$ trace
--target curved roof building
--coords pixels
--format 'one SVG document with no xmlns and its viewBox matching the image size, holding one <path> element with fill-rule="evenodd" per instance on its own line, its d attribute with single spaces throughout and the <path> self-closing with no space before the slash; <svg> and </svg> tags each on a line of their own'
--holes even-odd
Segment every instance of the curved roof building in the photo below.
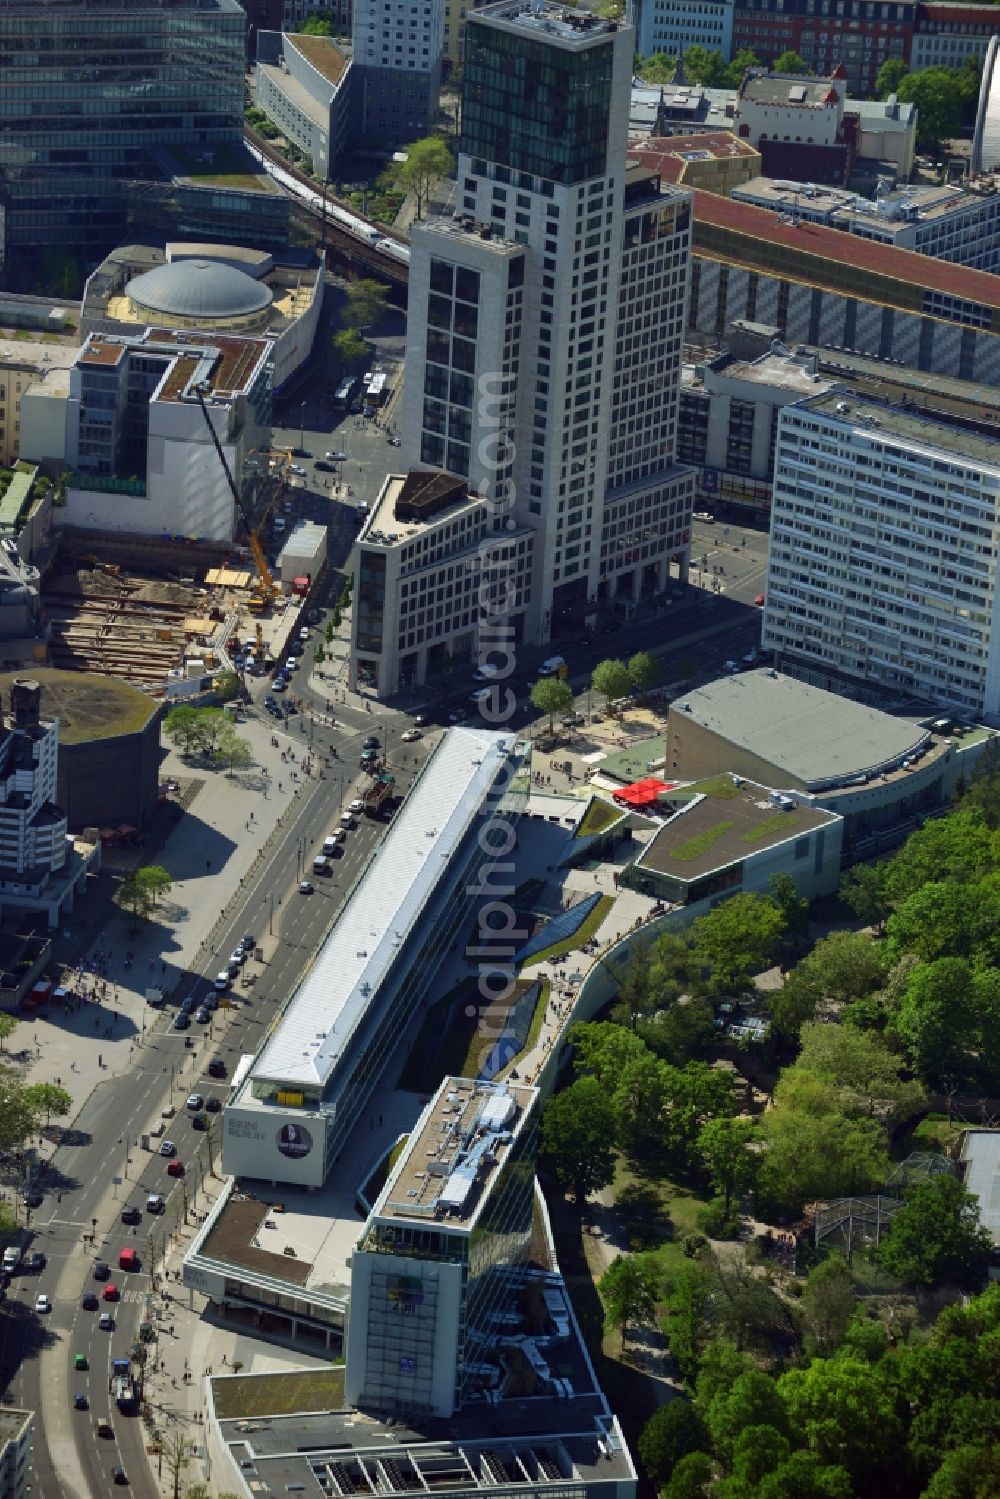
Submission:
<svg viewBox="0 0 1000 1499">
<path fill-rule="evenodd" d="M 983 66 L 977 114 L 972 147 L 971 168 L 973 173 L 988 172 L 1000 167 L 1000 36 L 994 36 L 990 42 Z"/>
<path fill-rule="evenodd" d="M 137 318 L 176 327 L 191 327 L 233 330 L 258 330 L 267 323 L 273 297 L 269 288 L 241 270 L 216 260 L 204 259 L 185 259 L 162 264 L 130 281 L 125 289 L 130 309 Z"/>
</svg>

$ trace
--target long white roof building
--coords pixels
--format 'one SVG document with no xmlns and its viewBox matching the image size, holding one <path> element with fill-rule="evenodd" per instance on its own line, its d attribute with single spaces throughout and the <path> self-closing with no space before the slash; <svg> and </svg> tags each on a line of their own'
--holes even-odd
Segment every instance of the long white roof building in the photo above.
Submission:
<svg viewBox="0 0 1000 1499">
<path fill-rule="evenodd" d="M 483 805 L 515 741 L 513 734 L 457 727 L 445 734 L 346 903 L 277 1029 L 251 1068 L 251 1079 L 325 1089 L 370 1004 L 389 975 L 398 950 L 419 922 L 442 870 L 454 856 L 476 818 L 483 818 Z"/>
</svg>

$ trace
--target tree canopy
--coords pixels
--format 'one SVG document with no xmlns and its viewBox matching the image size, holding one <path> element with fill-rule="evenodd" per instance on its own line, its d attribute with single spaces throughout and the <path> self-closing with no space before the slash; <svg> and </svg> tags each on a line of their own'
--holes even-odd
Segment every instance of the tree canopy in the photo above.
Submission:
<svg viewBox="0 0 1000 1499">
<path fill-rule="evenodd" d="M 743 986 L 750 977 L 768 967 L 775 957 L 786 925 L 781 913 L 772 901 L 755 893 L 742 892 L 718 903 L 706 914 L 696 919 L 691 928 L 692 945 L 696 959 L 708 968 L 715 988 L 731 992 Z"/>
<path fill-rule="evenodd" d="M 609 710 L 612 703 L 627 696 L 632 687 L 632 681 L 628 669 L 622 661 L 615 659 L 608 659 L 597 664 L 592 671 L 592 689 L 605 697 L 606 705 Z"/>
<path fill-rule="evenodd" d="M 777 73 L 801 76 L 809 75 L 811 71 L 802 58 L 797 52 L 790 50 L 783 53 L 776 58 L 772 66 L 772 70 Z"/>
<path fill-rule="evenodd" d="M 902 1281 L 921 1288 L 950 1283 L 969 1290 L 981 1284 L 992 1253 L 992 1241 L 988 1232 L 981 1227 L 978 1203 L 955 1176 L 941 1175 L 913 1187 L 904 1206 L 897 1210 L 876 1252 L 879 1263 Z"/>
<path fill-rule="evenodd" d="M 572 711 L 574 704 L 574 694 L 570 684 L 556 676 L 541 677 L 533 686 L 530 694 L 532 705 L 549 718 L 549 733 L 553 733 L 554 719 L 557 714 L 567 714 Z"/>
<path fill-rule="evenodd" d="M 579 1205 L 589 1194 L 610 1184 L 614 1174 L 613 1138 L 615 1121 L 611 1103 L 596 1077 L 583 1077 L 549 1100 L 542 1119 L 541 1146 L 543 1161 L 564 1191 L 571 1192 Z"/>
<path fill-rule="evenodd" d="M 604 1305 L 607 1324 L 619 1328 L 624 1348 L 629 1326 L 637 1322 L 651 1322 L 655 1311 L 658 1289 L 658 1278 L 654 1269 L 635 1256 L 618 1255 L 601 1278 L 598 1289 Z"/>
<path fill-rule="evenodd" d="M 452 172 L 454 164 L 452 154 L 445 140 L 440 135 L 432 135 L 412 143 L 405 148 L 406 159 L 397 166 L 395 173 L 396 184 L 402 191 L 415 194 L 417 203 L 416 216 L 419 220 L 422 216 L 423 210 L 438 184 Z"/>
</svg>

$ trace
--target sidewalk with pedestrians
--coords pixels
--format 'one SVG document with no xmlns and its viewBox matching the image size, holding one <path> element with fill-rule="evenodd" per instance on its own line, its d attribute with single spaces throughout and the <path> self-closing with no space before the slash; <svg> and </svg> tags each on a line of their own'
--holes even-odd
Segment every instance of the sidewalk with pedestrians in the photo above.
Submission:
<svg viewBox="0 0 1000 1499">
<path fill-rule="evenodd" d="M 239 727 L 251 744 L 256 764 L 249 770 L 228 775 L 224 769 L 196 772 L 172 750 L 164 760 L 160 776 L 198 784 L 184 815 L 163 843 L 142 860 L 164 867 L 174 880 L 169 894 L 161 900 L 153 917 L 137 925 L 120 909 L 96 929 L 75 971 L 73 1008 L 64 1010 L 50 1006 L 21 1021 L 7 1047 L 29 1083 L 56 1082 L 74 1099 L 66 1123 L 74 1117 L 97 1085 L 129 1068 L 136 1050 L 156 1023 L 157 1013 L 146 1001 L 147 990 L 161 990 L 167 997 L 190 976 L 231 898 L 262 863 L 270 839 L 279 835 L 282 820 L 310 779 L 301 766 L 309 748 L 291 731 L 276 730 L 253 716 Z M 93 922 L 84 899 L 55 943 L 55 962 L 63 961 L 70 950 L 79 951 L 80 928 Z M 42 1144 L 41 1155 L 51 1154 L 58 1142 L 58 1130 Z"/>
</svg>

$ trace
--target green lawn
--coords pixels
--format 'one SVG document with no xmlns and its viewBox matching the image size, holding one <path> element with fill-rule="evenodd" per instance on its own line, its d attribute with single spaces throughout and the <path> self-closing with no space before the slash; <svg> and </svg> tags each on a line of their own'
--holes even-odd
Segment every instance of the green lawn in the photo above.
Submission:
<svg viewBox="0 0 1000 1499">
<path fill-rule="evenodd" d="M 702 794 L 722 799 L 735 799 L 739 794 L 738 789 L 727 776 L 719 776 L 702 780 L 686 788 L 689 792 Z"/>
<path fill-rule="evenodd" d="M 216 1413 L 221 1418 L 249 1418 L 267 1415 L 341 1409 L 344 1401 L 344 1366 L 323 1369 L 273 1374 L 217 1378 L 212 1382 Z"/>
<path fill-rule="evenodd" d="M 672 858 L 683 861 L 693 860 L 702 856 L 735 825 L 727 820 L 704 830 L 680 845 L 672 851 Z"/>
<path fill-rule="evenodd" d="M 602 832 L 618 821 L 625 815 L 622 809 L 616 808 L 599 798 L 594 798 L 590 803 L 584 816 L 576 830 L 575 836 L 581 838 Z"/>
<path fill-rule="evenodd" d="M 269 180 L 264 172 L 254 173 L 248 169 L 253 160 L 239 147 L 217 147 L 213 149 L 211 163 L 198 160 L 205 153 L 172 145 L 169 152 L 176 160 L 181 172 L 193 182 L 210 183 L 229 188 L 265 192 L 271 191 Z"/>
<path fill-rule="evenodd" d="M 583 946 L 602 924 L 614 903 L 614 896 L 603 895 L 597 904 L 574 935 L 532 956 L 529 965 L 533 967 L 542 962 L 557 958 Z"/>
<path fill-rule="evenodd" d="M 939 1113 L 929 1113 L 905 1137 L 900 1143 L 898 1151 L 893 1151 L 902 1159 L 912 1151 L 933 1151 L 950 1155 L 967 1126 L 955 1120 L 949 1122 L 946 1115 Z"/>
<path fill-rule="evenodd" d="M 796 827 L 796 818 L 794 814 L 779 812 L 767 818 L 755 827 L 748 830 L 741 835 L 741 841 L 751 843 Z"/>
<path fill-rule="evenodd" d="M 634 1173 L 625 1161 L 618 1159 L 613 1187 L 616 1203 L 630 1192 L 645 1188 L 658 1198 L 658 1227 L 666 1229 L 666 1233 L 661 1233 L 658 1247 L 651 1250 L 659 1267 L 664 1270 L 673 1269 L 683 1260 L 682 1242 L 687 1235 L 698 1232 L 697 1218 L 698 1210 L 710 1200 L 710 1192 L 696 1192 L 665 1177 L 655 1178 L 641 1177 Z"/>
</svg>

